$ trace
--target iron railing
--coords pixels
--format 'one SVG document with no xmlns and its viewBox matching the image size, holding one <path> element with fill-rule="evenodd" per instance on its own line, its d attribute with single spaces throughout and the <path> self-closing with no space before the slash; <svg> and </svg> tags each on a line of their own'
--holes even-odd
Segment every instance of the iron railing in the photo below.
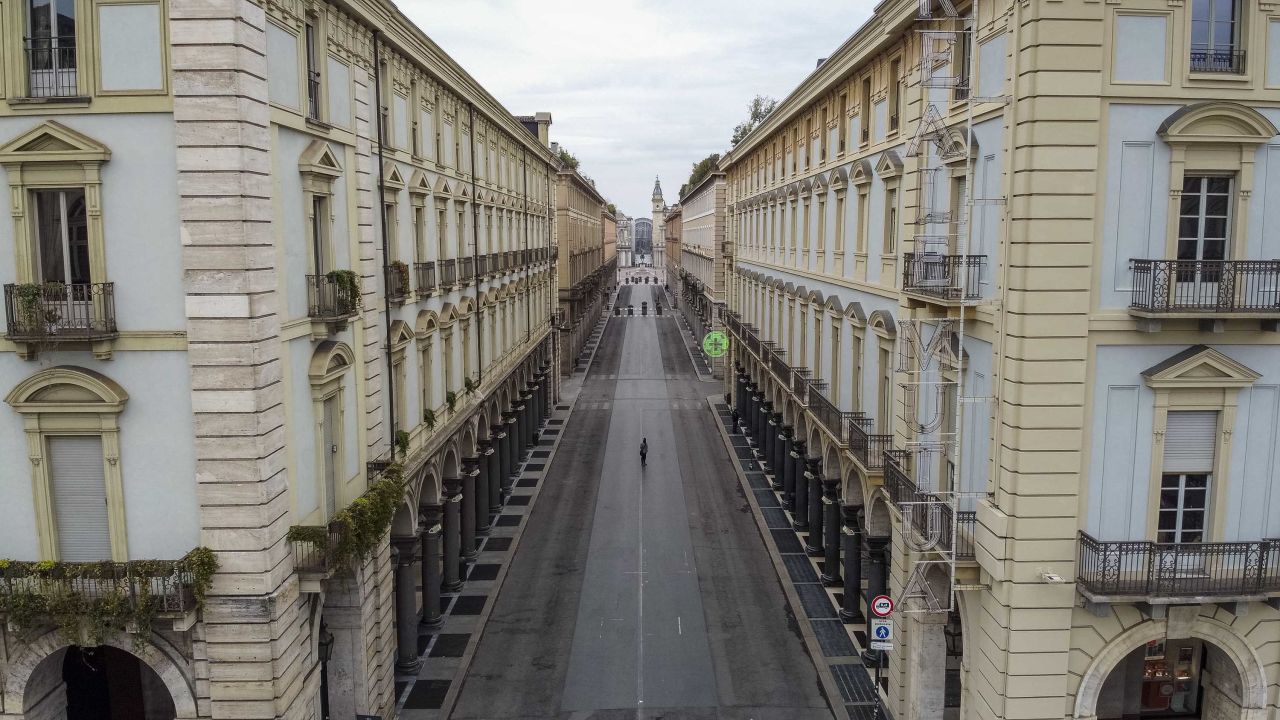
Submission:
<svg viewBox="0 0 1280 720">
<path fill-rule="evenodd" d="M 407 296 L 411 292 L 409 266 L 402 262 L 394 262 L 386 265 L 387 279 L 387 286 L 386 291 L 388 299 L 401 299 Z"/>
<path fill-rule="evenodd" d="M 884 479 L 884 486 L 890 498 L 891 502 L 897 505 L 903 502 L 909 502 L 919 491 L 910 475 L 911 466 L 909 452 L 901 450 L 886 450 L 883 455 Z"/>
<path fill-rule="evenodd" d="M 475 259 L 476 275 L 483 279 L 497 272 L 497 266 L 496 258 L 490 255 L 480 254 Z"/>
<path fill-rule="evenodd" d="M 906 253 L 903 272 L 903 290 L 949 301 L 971 300 L 979 297 L 981 280 L 987 257 L 974 255 L 954 256 L 935 253 Z"/>
<path fill-rule="evenodd" d="M 60 283 L 28 284 L 5 284 L 4 295 L 7 324 L 6 337 L 15 340 L 84 340 L 106 338 L 117 334 L 113 282 L 64 285 Z"/>
<path fill-rule="evenodd" d="M 1268 540 L 1236 542 L 1194 543 L 1160 543 L 1145 541 L 1101 541 L 1082 531 L 1079 535 L 1077 583 L 1084 589 L 1096 596 L 1172 597 L 1250 597 L 1280 593 L 1280 546 Z"/>
<path fill-rule="evenodd" d="M 1147 312 L 1240 313 L 1280 313 L 1280 260 L 1169 260 L 1131 259 L 1132 280 L 1131 308 Z"/>
<path fill-rule="evenodd" d="M 435 262 L 416 262 L 414 267 L 418 292 L 425 295 L 429 294 L 437 289 L 437 271 Z"/>
<path fill-rule="evenodd" d="M 953 536 L 956 532 L 956 514 L 949 503 L 942 495 L 920 490 L 911 477 L 911 454 L 906 450 L 888 450 L 883 453 L 884 475 L 884 487 L 892 503 L 898 507 L 904 521 L 925 543 L 923 550 L 951 551 Z"/>
<path fill-rule="evenodd" d="M 972 511 L 958 511 L 956 517 L 956 544 L 955 557 L 959 560 L 972 560 L 976 558 L 975 546 L 977 521 L 976 512 Z"/>
<path fill-rule="evenodd" d="M 308 540 L 294 540 L 290 543 L 294 558 L 295 570 L 301 574 L 327 576 L 333 571 L 333 565 L 331 548 L 337 547 L 343 538 L 343 526 L 331 524 L 327 528 L 327 547 Z M 317 535 L 325 531 L 325 526 L 306 526 L 311 533 Z"/>
<path fill-rule="evenodd" d="M 1243 74 L 1245 62 L 1245 51 L 1231 46 L 1223 48 L 1212 48 L 1202 45 L 1192 44 L 1189 56 L 1191 72 L 1235 74 Z"/>
<path fill-rule="evenodd" d="M 306 280 L 308 291 L 308 315 L 313 319 L 332 320 L 346 318 L 355 314 L 360 304 L 359 287 L 352 288 L 342 283 L 337 276 L 324 275 L 307 275 Z"/>
<path fill-rule="evenodd" d="M 884 460 L 886 451 L 892 447 L 893 436 L 889 434 L 876 434 L 872 432 L 873 420 L 862 413 L 857 413 L 857 417 L 848 425 L 848 438 L 847 443 L 854 456 L 862 463 L 864 468 L 872 471 L 884 468 Z"/>
<path fill-rule="evenodd" d="M 773 373 L 778 377 L 779 381 L 785 384 L 789 383 L 789 376 L 791 368 L 786 361 L 786 351 L 776 347 L 770 350 L 769 357 L 769 366 Z"/>
<path fill-rule="evenodd" d="M 28 96 L 35 98 L 62 97 L 74 97 L 78 95 L 76 40 L 74 35 L 68 36 L 25 37 L 25 49 L 28 73 Z"/>
<path fill-rule="evenodd" d="M 749 324 L 743 324 L 743 332 L 745 343 L 748 349 L 757 357 L 761 357 L 761 348 L 758 335 L 754 327 Z"/>
<path fill-rule="evenodd" d="M 828 398 L 824 392 L 811 389 L 809 395 L 809 408 L 821 425 L 832 435 L 836 438 L 836 443 L 846 448 L 849 443 L 851 425 L 861 413 L 849 412 L 841 412 L 835 404 Z"/>
<path fill-rule="evenodd" d="M 443 259 L 438 261 L 440 276 L 440 287 L 445 290 L 450 289 L 458 284 L 457 265 L 457 258 Z"/>
<path fill-rule="evenodd" d="M 0 608 L 9 607 L 12 599 L 22 596 L 61 597 L 77 597 L 85 601 L 87 613 L 94 601 L 124 597 L 132 608 L 146 602 L 156 613 L 182 615 L 197 608 L 195 572 L 186 558 L 171 561 L 141 560 L 123 562 L 45 563 L 10 561 L 0 570 Z"/>
<path fill-rule="evenodd" d="M 460 283 L 466 284 L 472 281 L 475 277 L 475 267 L 474 258 L 468 256 L 459 258 L 459 266 L 458 275 Z"/>
<path fill-rule="evenodd" d="M 518 251 L 512 250 L 503 252 L 504 262 L 504 269 L 509 270 L 514 269 L 518 265 L 523 263 L 518 263 Z"/>
<path fill-rule="evenodd" d="M 790 386 L 790 390 L 800 404 L 804 406 L 808 405 L 807 397 L 808 393 L 808 385 L 810 381 L 810 370 L 807 368 L 796 367 L 791 369 Z"/>
</svg>

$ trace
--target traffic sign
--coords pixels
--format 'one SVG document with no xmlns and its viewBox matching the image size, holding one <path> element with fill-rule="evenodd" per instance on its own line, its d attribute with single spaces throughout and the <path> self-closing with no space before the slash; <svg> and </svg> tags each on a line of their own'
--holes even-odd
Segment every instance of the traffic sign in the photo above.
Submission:
<svg viewBox="0 0 1280 720">
<path fill-rule="evenodd" d="M 871 601 L 870 608 L 872 613 L 878 617 L 884 618 L 891 615 L 895 607 L 892 598 L 886 595 L 878 595 Z"/>
<path fill-rule="evenodd" d="M 729 342 L 727 336 L 721 331 L 713 331 L 706 334 L 703 341 L 703 347 L 704 351 L 709 357 L 716 358 L 722 357 L 727 353 Z"/>
<path fill-rule="evenodd" d="M 875 650 L 893 650 L 893 645 L 892 641 L 893 635 L 893 630 L 892 621 L 886 618 L 873 618 L 871 622 L 872 637 L 870 641 L 870 649 Z"/>
</svg>

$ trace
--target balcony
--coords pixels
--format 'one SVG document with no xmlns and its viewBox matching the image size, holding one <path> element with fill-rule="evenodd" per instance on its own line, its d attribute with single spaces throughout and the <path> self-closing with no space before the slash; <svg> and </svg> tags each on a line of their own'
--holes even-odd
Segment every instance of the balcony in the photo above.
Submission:
<svg viewBox="0 0 1280 720">
<path fill-rule="evenodd" d="M 1187 318 L 1210 319 L 1243 318 L 1280 318 L 1280 260 L 1171 260 L 1131 259 L 1132 284 L 1130 314 L 1150 318 Z"/>
<path fill-rule="evenodd" d="M 836 442 L 843 447 L 847 447 L 849 442 L 851 425 L 862 414 L 851 412 L 841 412 L 835 404 L 825 396 L 825 388 L 821 390 L 811 389 L 809 393 L 809 408 L 821 425 L 832 435 L 836 438 Z"/>
<path fill-rule="evenodd" d="M 414 264 L 414 270 L 416 277 L 416 284 L 419 294 L 425 297 L 438 290 L 437 283 L 437 270 L 435 262 L 418 262 Z"/>
<path fill-rule="evenodd" d="M 299 574 L 304 586 L 304 592 L 319 592 L 319 587 L 313 584 L 331 576 L 336 565 L 331 548 L 338 547 L 343 540 L 342 527 L 332 523 L 327 528 L 323 526 L 296 526 L 296 530 L 291 528 L 292 539 L 290 543 L 294 558 L 295 568 Z"/>
<path fill-rule="evenodd" d="M 1094 602 L 1127 602 L 1142 601 L 1154 603 L 1194 602 L 1204 599 L 1259 600 L 1280 595 L 1280 541 L 1196 543 L 1160 543 L 1145 541 L 1099 541 L 1082 530 L 1079 534 L 1077 585 L 1082 595 Z"/>
<path fill-rule="evenodd" d="M 908 451 L 888 450 L 883 453 L 884 487 L 893 505 L 898 508 L 905 525 L 910 526 L 923 542 L 918 549 L 949 553 L 956 539 L 956 559 L 972 559 L 972 530 L 976 525 L 976 513 L 956 513 L 944 496 L 919 489 L 911 478 L 911 456 Z M 971 514 L 974 520 L 967 520 Z M 968 531 L 967 537 L 961 534 Z"/>
<path fill-rule="evenodd" d="M 60 283 L 30 284 L 8 284 L 4 286 L 5 307 L 7 323 L 6 337 L 16 342 L 46 343 L 101 340 L 115 337 L 117 332 L 113 282 L 64 285 Z"/>
<path fill-rule="evenodd" d="M 977 523 L 977 514 L 973 511 L 959 511 L 956 515 L 956 539 L 957 545 L 955 553 L 956 560 L 963 560 L 972 561 L 976 559 L 976 547 L 975 543 Z"/>
<path fill-rule="evenodd" d="M 792 368 L 790 383 L 790 389 L 792 394 L 802 406 L 808 406 L 809 387 L 811 380 L 810 376 L 811 372 L 808 368 L 798 368 Z"/>
<path fill-rule="evenodd" d="M 1191 72 L 1202 73 L 1229 74 L 1242 74 L 1245 66 L 1245 51 L 1232 46 L 1210 48 L 1206 46 L 1193 44 L 1189 54 L 1190 68 Z"/>
<path fill-rule="evenodd" d="M 74 35 L 66 36 L 25 37 L 25 50 L 28 72 L 27 97 L 32 98 L 58 98 L 71 99 L 79 97 L 77 73 L 76 39 Z"/>
<path fill-rule="evenodd" d="M 438 260 L 440 279 L 440 285 L 441 289 L 447 291 L 457 285 L 457 259 L 451 259 Z"/>
<path fill-rule="evenodd" d="M 0 609 L 8 608 L 9 623 L 19 620 L 12 609 L 20 604 L 29 609 L 36 607 L 48 610 L 47 600 L 58 600 L 59 607 L 71 607 L 65 600 L 73 598 L 79 601 L 79 607 L 75 612 L 91 624 L 96 613 L 107 612 L 109 617 L 123 615 L 126 619 L 153 615 L 175 619 L 178 630 L 188 628 L 217 566 L 216 557 L 207 548 L 196 548 L 179 560 L 138 560 L 123 562 L 29 562 L 8 560 L 0 570 Z M 43 617 L 61 624 L 67 620 L 62 617 Z M 121 602 L 127 607 L 123 612 L 115 607 Z"/>
<path fill-rule="evenodd" d="M 459 267 L 458 272 L 459 284 L 466 285 L 475 279 L 475 260 L 471 257 L 463 257 L 458 260 Z"/>
<path fill-rule="evenodd" d="M 404 262 L 395 261 L 385 267 L 387 282 L 386 293 L 389 300 L 396 301 L 401 301 L 408 297 L 411 289 L 409 267 Z"/>
<path fill-rule="evenodd" d="M 786 361 L 786 351 L 776 347 L 772 347 L 768 353 L 768 366 L 781 383 L 789 384 L 791 368 Z"/>
<path fill-rule="evenodd" d="M 858 412 L 857 417 L 848 424 L 848 435 L 847 444 L 850 450 L 867 471 L 875 471 L 884 470 L 884 463 L 885 453 L 892 447 L 893 435 L 889 434 L 872 434 L 873 420 Z"/>
<path fill-rule="evenodd" d="M 986 256 L 954 256 L 937 253 L 906 253 L 904 257 L 903 288 L 905 292 L 944 303 L 956 303 L 978 299 L 980 295 L 980 284 L 986 261 Z"/>
<path fill-rule="evenodd" d="M 308 314 L 314 321 L 331 322 L 342 322 L 356 314 L 361 303 L 360 289 L 358 279 L 351 271 L 333 271 L 323 275 L 306 275 L 306 281 L 308 292 Z"/>
</svg>

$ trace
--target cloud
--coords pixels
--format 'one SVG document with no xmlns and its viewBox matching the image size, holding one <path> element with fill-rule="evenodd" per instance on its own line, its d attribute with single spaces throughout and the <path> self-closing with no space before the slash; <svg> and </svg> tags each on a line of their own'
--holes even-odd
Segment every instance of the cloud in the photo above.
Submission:
<svg viewBox="0 0 1280 720">
<path fill-rule="evenodd" d="M 713 152 L 725 152 L 734 125 L 745 118 L 747 105 L 757 93 L 782 99 L 815 68 L 817 58 L 829 55 L 869 17 L 874 0 L 838 0 L 796 5 L 758 0 L 538 0 L 400 0 L 401 9 L 513 113 L 552 112 L 552 137 L 577 155 L 604 194 L 630 215 L 647 215 L 654 174 L 660 174 L 669 204 L 694 163 Z"/>
</svg>

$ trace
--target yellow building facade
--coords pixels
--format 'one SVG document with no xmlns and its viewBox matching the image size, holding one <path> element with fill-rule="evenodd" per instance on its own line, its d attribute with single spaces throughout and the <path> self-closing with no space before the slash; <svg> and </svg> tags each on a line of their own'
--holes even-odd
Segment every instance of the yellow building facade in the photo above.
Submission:
<svg viewBox="0 0 1280 720">
<path fill-rule="evenodd" d="M 735 402 L 768 468 L 778 447 L 808 459 L 822 476 L 839 479 L 844 559 L 820 566 L 831 593 L 843 588 L 843 620 L 860 650 L 867 650 L 868 599 L 884 592 L 898 601 L 882 696 L 894 718 L 1275 718 L 1280 677 L 1278 596 L 1276 444 L 1280 246 L 1267 229 L 1280 207 L 1265 200 L 1280 145 L 1280 6 L 1268 2 L 1032 0 L 921 9 L 920 3 L 887 2 L 720 162 L 727 177 L 734 264 L 729 291 Z"/>
</svg>

